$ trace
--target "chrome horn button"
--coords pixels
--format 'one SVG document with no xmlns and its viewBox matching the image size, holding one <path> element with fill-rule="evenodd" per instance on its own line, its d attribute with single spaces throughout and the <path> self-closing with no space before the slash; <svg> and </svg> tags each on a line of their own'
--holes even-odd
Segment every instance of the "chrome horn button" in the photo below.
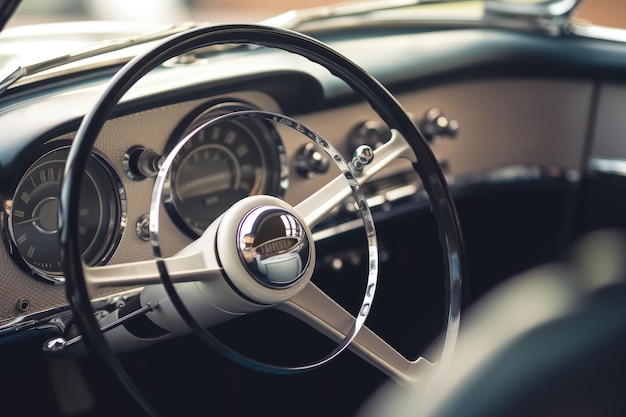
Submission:
<svg viewBox="0 0 626 417">
<path fill-rule="evenodd" d="M 278 198 L 265 195 L 256 195 L 247 197 L 235 203 L 222 216 L 218 226 L 215 247 L 219 261 L 223 268 L 224 276 L 233 288 L 248 300 L 258 305 L 274 305 L 287 301 L 303 289 L 308 283 L 314 272 L 315 260 L 315 246 L 311 232 L 304 220 L 292 206 Z"/>
<path fill-rule="evenodd" d="M 260 283 L 271 288 L 281 288 L 292 285 L 303 276 L 310 263 L 309 239 L 305 229 L 298 218 L 281 207 L 270 205 L 254 207 L 243 218 L 239 225 L 237 233 L 237 241 L 239 257 L 252 277 Z"/>
</svg>

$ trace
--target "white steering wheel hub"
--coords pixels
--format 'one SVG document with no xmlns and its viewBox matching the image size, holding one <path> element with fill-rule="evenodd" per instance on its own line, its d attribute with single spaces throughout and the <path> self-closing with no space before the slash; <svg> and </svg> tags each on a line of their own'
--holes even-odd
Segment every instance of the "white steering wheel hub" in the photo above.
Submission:
<svg viewBox="0 0 626 417">
<path fill-rule="evenodd" d="M 226 212 L 221 220 L 217 234 L 217 254 L 226 276 L 239 291 L 253 302 L 264 304 L 275 304 L 288 300 L 300 291 L 309 281 L 313 273 L 315 251 L 310 230 L 296 210 L 287 203 L 275 197 L 261 195 L 248 197 L 236 203 Z"/>
</svg>

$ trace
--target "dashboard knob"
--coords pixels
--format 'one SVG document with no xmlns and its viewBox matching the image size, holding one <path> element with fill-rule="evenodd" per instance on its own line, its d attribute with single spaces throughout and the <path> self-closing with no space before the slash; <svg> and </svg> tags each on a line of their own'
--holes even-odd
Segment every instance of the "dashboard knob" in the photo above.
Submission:
<svg viewBox="0 0 626 417">
<path fill-rule="evenodd" d="M 367 165 L 373 160 L 374 156 L 374 151 L 370 146 L 366 145 L 360 145 L 354 152 L 353 157 L 349 165 L 352 169 L 355 175 L 360 175 L 366 165 Z"/>
<path fill-rule="evenodd" d="M 418 124 L 419 129 L 424 136 L 426 140 L 430 143 L 437 139 L 446 138 L 455 138 L 459 129 L 459 123 L 455 120 L 448 119 L 439 108 L 432 108 L 427 111 L 421 120 Z"/>
<path fill-rule="evenodd" d="M 329 168 L 329 158 L 322 152 L 312 143 L 307 143 L 298 150 L 296 156 L 296 168 L 298 173 L 305 178 L 313 178 L 320 174 L 326 173 Z"/>
</svg>

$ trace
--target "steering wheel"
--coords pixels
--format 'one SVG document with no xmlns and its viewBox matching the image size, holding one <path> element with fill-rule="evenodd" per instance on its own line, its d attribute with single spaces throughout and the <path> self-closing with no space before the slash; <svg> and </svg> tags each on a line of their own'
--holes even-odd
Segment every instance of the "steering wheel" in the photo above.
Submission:
<svg viewBox="0 0 626 417">
<path fill-rule="evenodd" d="M 74 312 L 75 320 L 91 351 L 107 361 L 126 388 L 150 414 L 157 414 L 135 386 L 109 346 L 93 314 L 89 293 L 101 286 L 162 284 L 170 299 L 169 315 L 177 315 L 203 340 L 227 356 L 243 364 L 271 372 L 301 372 L 325 364 L 349 346 L 358 355 L 396 380 L 405 383 L 421 385 L 424 393 L 442 371 L 453 353 L 459 326 L 461 274 L 464 268 L 461 232 L 455 208 L 439 165 L 428 144 L 397 100 L 378 82 L 357 65 L 322 43 L 299 33 L 279 28 L 248 24 L 203 26 L 171 37 L 128 63 L 113 77 L 95 105 L 82 121 L 69 153 L 61 193 L 59 216 L 62 266 L 65 274 L 68 301 Z M 167 259 L 162 256 L 159 242 L 158 211 L 163 183 L 177 147 L 166 158 L 155 183 L 150 214 L 150 230 L 155 259 L 133 264 L 88 267 L 81 260 L 78 225 L 80 188 L 86 162 L 99 133 L 117 103 L 132 86 L 152 69 L 172 58 L 196 49 L 222 44 L 253 44 L 280 49 L 302 56 L 324 67 L 363 97 L 391 130 L 392 136 L 388 142 L 374 151 L 366 149 L 349 163 L 325 140 L 312 130 L 287 116 L 255 111 L 226 114 L 220 118 L 259 118 L 276 122 L 296 129 L 320 146 L 339 167 L 341 175 L 294 207 L 271 196 L 250 196 L 233 205 L 208 228 L 203 235 L 178 254 Z M 438 226 L 440 241 L 445 258 L 446 317 L 439 358 L 434 364 L 423 358 L 409 361 L 364 325 L 375 292 L 378 267 L 375 227 L 360 186 L 396 158 L 408 158 L 421 179 Z M 183 301 L 173 282 L 203 281 L 221 304 L 217 309 L 246 314 L 268 307 L 277 307 L 338 341 L 338 347 L 328 355 L 312 363 L 287 368 L 255 362 L 231 350 L 212 335 Z M 368 279 L 361 308 L 355 318 L 310 281 L 315 263 L 315 244 L 310 229 L 344 199 L 352 194 L 355 198 L 366 230 L 369 252 Z M 292 257 L 278 273 L 261 271 L 246 256 L 245 240 L 249 236 L 267 234 L 267 224 L 276 224 L 277 217 L 291 226 L 274 228 L 269 234 L 284 250 L 268 255 L 273 264 L 283 262 L 286 255 Z M 164 315 L 166 307 L 157 309 Z"/>
</svg>

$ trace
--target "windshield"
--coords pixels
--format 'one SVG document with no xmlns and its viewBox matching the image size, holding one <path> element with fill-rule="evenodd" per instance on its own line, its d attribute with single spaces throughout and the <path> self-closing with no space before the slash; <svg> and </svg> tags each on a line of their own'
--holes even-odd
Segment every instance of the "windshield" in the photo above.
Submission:
<svg viewBox="0 0 626 417">
<path fill-rule="evenodd" d="M 17 26 L 27 24 L 57 21 L 76 20 L 144 21 L 166 23 L 185 21 L 212 22 L 218 23 L 227 21 L 250 22 L 260 21 L 294 8 L 304 8 L 325 6 L 338 2 L 333 0 L 301 0 L 297 1 L 277 0 L 267 0 L 263 1 L 253 0 L 148 0 L 61 0 L 41 1 L 23 0 L 13 19 L 9 22 L 8 26 Z"/>
<path fill-rule="evenodd" d="M 458 7 L 460 3 L 465 3 L 465 7 L 475 5 L 480 6 L 484 3 L 519 4 L 526 5 L 552 3 L 572 3 L 578 0 L 488 0 L 484 1 L 468 0 L 463 1 L 445 0 L 408 0 L 404 1 L 384 0 L 368 0 L 357 2 L 342 2 L 335 0 L 156 0 L 54 0 L 47 1 L 34 0 L 22 0 L 15 16 L 9 22 L 9 27 L 33 23 L 74 20 L 107 20 L 114 21 L 125 20 L 169 23 L 184 21 L 209 22 L 217 23 L 226 22 L 258 22 L 293 9 L 305 9 L 338 5 L 344 6 L 349 4 L 360 3 L 377 8 L 393 7 L 399 4 L 422 4 L 426 7 L 440 7 L 449 8 Z"/>
</svg>

